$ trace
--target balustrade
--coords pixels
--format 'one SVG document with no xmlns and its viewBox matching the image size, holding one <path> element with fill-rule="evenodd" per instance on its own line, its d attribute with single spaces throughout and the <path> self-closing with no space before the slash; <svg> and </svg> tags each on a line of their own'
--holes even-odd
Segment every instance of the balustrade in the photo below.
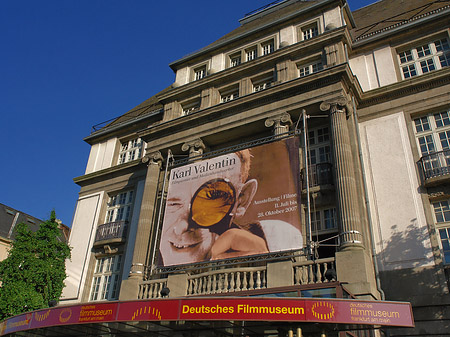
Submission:
<svg viewBox="0 0 450 337">
<path fill-rule="evenodd" d="M 198 274 L 188 275 L 187 280 L 186 296 L 208 295 L 267 289 L 267 271 L 266 266 L 257 267 L 235 268 L 215 270 Z M 302 261 L 293 263 L 294 275 L 293 285 L 308 285 L 319 284 L 336 281 L 335 262 L 335 258 L 326 258 L 313 261 Z M 139 286 L 138 299 L 162 298 L 160 291 L 167 286 L 167 278 L 162 279 L 152 280 L 141 282 Z"/>
</svg>

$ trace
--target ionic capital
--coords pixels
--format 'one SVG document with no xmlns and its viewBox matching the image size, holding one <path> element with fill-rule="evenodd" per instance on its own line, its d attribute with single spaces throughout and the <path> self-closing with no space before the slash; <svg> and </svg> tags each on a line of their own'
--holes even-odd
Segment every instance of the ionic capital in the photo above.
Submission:
<svg viewBox="0 0 450 337">
<path fill-rule="evenodd" d="M 163 159 L 163 158 L 162 154 L 158 151 L 154 151 L 145 155 L 142 159 L 142 162 L 148 165 L 159 165 L 162 163 Z"/>
<path fill-rule="evenodd" d="M 330 99 L 325 101 L 320 104 L 320 110 L 323 111 L 329 111 L 331 115 L 332 114 L 337 113 L 348 113 L 348 114 L 352 113 L 353 109 L 352 108 L 351 101 L 345 97 L 343 96 L 338 96 L 338 97 Z M 339 107 L 343 107 L 340 110 Z"/>
<path fill-rule="evenodd" d="M 187 152 L 185 151 L 189 151 L 189 157 L 193 157 L 197 156 L 202 155 L 206 147 L 202 140 L 199 138 L 187 142 L 182 145 L 182 151 Z"/>
<path fill-rule="evenodd" d="M 273 127 L 274 131 L 274 134 L 277 135 L 288 132 L 289 131 L 289 127 L 294 124 L 293 123 L 290 114 L 286 112 L 284 112 L 280 114 L 266 119 L 265 124 L 266 127 Z"/>
</svg>

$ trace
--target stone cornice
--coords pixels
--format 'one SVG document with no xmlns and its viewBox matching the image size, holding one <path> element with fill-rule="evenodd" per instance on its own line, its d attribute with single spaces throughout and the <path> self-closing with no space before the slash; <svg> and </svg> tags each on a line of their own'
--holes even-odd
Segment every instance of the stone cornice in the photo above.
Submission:
<svg viewBox="0 0 450 337">
<path fill-rule="evenodd" d="M 361 100 L 359 100 L 359 108 L 363 108 L 391 101 L 396 98 L 399 98 L 418 93 L 445 85 L 450 84 L 450 68 L 446 68 L 444 69 L 432 72 L 412 78 L 408 80 L 404 80 L 396 83 L 366 92 L 361 95 Z"/>
<path fill-rule="evenodd" d="M 265 90 L 244 96 L 226 103 L 222 103 L 196 112 L 185 116 L 181 117 L 138 131 L 138 135 L 148 142 L 158 139 L 162 139 L 169 134 L 174 134 L 183 131 L 190 130 L 198 126 L 213 122 L 252 109 L 314 90 L 329 86 L 336 83 L 340 83 L 345 90 L 360 93 L 361 89 L 347 64 L 342 64 L 302 78 L 297 78 L 293 80 L 281 83 Z M 271 117 L 266 115 L 260 117 L 265 118 Z M 322 99 L 317 97 L 318 102 Z M 199 135 L 191 135 L 196 137 Z"/>
<path fill-rule="evenodd" d="M 81 186 L 96 179 L 102 179 L 106 175 L 120 175 L 125 174 L 131 172 L 135 172 L 137 166 L 143 166 L 142 159 L 136 159 L 136 160 L 122 164 L 112 166 L 108 168 L 96 171 L 74 178 L 73 177 L 73 181 L 77 184 Z"/>
<path fill-rule="evenodd" d="M 233 78 L 237 80 L 252 74 L 256 75 L 263 68 L 268 65 L 272 67 L 277 61 L 289 58 L 294 54 L 302 53 L 306 50 L 318 50 L 322 51 L 324 45 L 335 43 L 338 41 L 343 41 L 349 44 L 351 39 L 348 29 L 344 26 L 330 31 L 327 31 L 313 39 L 299 42 L 277 50 L 270 54 L 258 58 L 249 62 L 243 62 L 238 66 L 224 69 L 208 76 L 200 80 L 191 82 L 175 88 L 171 90 L 157 95 L 159 100 L 163 103 L 176 100 L 180 97 L 184 97 L 189 95 L 198 94 L 204 89 L 214 87 L 218 87 L 222 86 L 224 82 L 224 78 Z"/>
</svg>

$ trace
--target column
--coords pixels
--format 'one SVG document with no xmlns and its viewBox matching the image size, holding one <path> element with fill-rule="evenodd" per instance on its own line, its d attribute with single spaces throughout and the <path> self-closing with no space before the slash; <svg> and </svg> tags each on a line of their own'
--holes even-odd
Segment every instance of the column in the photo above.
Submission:
<svg viewBox="0 0 450 337">
<path fill-rule="evenodd" d="M 330 115 L 332 150 L 334 165 L 337 202 L 337 212 L 340 228 L 340 249 L 359 249 L 363 248 L 359 214 L 355 174 L 354 171 L 354 164 L 347 121 L 346 108 L 347 100 L 342 97 L 329 101 L 323 102 L 320 106 L 321 111 L 329 111 Z"/>
<path fill-rule="evenodd" d="M 206 148 L 205 144 L 203 142 L 200 138 L 187 142 L 182 145 L 182 151 L 189 151 L 189 158 L 195 157 L 197 156 L 201 156 Z"/>
<path fill-rule="evenodd" d="M 131 268 L 128 279 L 123 281 L 121 287 L 120 295 L 119 299 L 124 300 L 137 299 L 139 283 L 143 280 L 145 268 L 147 261 L 148 252 L 150 245 L 150 239 L 152 231 L 156 225 L 153 221 L 160 173 L 160 169 L 163 158 L 160 152 L 156 151 L 145 156 L 142 161 L 148 165 L 143 194 L 137 230 L 136 239 L 134 243 L 134 248 Z"/>
<path fill-rule="evenodd" d="M 285 133 L 289 132 L 289 129 L 291 125 L 293 125 L 290 114 L 286 112 L 284 112 L 280 114 L 269 118 L 265 121 L 265 126 L 268 127 L 273 127 L 273 132 L 275 136 L 278 136 Z"/>
</svg>

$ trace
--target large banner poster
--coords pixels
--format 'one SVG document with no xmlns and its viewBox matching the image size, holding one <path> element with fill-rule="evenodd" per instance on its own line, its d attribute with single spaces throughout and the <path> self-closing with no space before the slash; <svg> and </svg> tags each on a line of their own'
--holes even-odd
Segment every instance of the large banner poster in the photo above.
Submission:
<svg viewBox="0 0 450 337">
<path fill-rule="evenodd" d="M 298 138 L 294 137 L 188 164 L 171 170 L 166 204 L 159 249 L 160 257 L 159 266 L 170 266 L 273 252 L 300 249 L 302 245 L 300 211 Z"/>
</svg>

